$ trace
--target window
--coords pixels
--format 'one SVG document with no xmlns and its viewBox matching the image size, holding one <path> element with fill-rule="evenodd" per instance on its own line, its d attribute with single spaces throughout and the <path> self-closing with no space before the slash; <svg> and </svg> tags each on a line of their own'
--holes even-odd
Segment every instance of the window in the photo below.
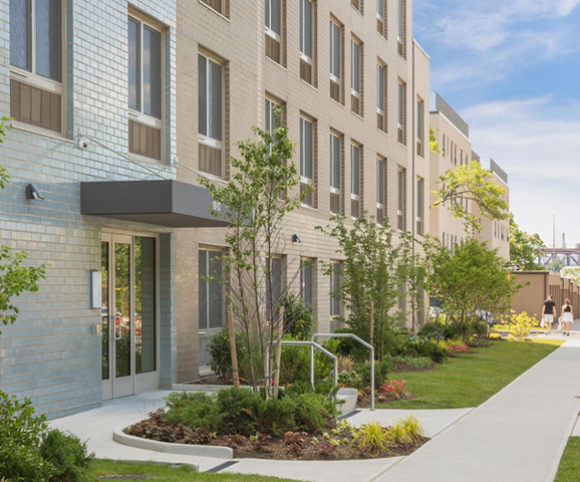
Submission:
<svg viewBox="0 0 580 482">
<path fill-rule="evenodd" d="M 267 288 L 265 293 L 266 299 L 266 311 L 268 317 L 270 314 L 272 303 L 274 307 L 274 315 L 276 319 L 279 314 L 283 291 L 285 283 L 284 282 L 284 258 L 280 256 L 273 256 L 270 260 L 270 264 L 268 268 L 271 272 L 271 280 L 272 284 L 271 293 L 271 299 L 269 290 Z"/>
<path fill-rule="evenodd" d="M 385 216 L 387 203 L 386 202 L 387 176 L 386 160 L 380 156 L 376 161 L 376 222 L 383 225 Z"/>
<path fill-rule="evenodd" d="M 281 64 L 283 63 L 282 40 L 282 4 L 283 0 L 265 0 L 265 52 L 266 56 Z"/>
<path fill-rule="evenodd" d="M 377 65 L 377 128 L 386 132 L 387 130 L 387 68 L 385 64 L 379 61 Z"/>
<path fill-rule="evenodd" d="M 314 185 L 314 125 L 312 120 L 305 117 L 301 116 L 300 121 L 300 169 L 301 183 L 300 188 L 302 192 L 307 189 L 307 186 Z M 308 206 L 315 207 L 313 191 L 309 191 L 302 203 Z"/>
<path fill-rule="evenodd" d="M 342 269 L 342 263 L 339 261 L 331 261 L 330 284 L 330 317 L 336 317 L 341 316 L 341 302 L 339 294 L 341 285 Z"/>
<path fill-rule="evenodd" d="M 351 5 L 361 13 L 363 13 L 363 0 L 351 0 Z"/>
<path fill-rule="evenodd" d="M 362 71 L 362 66 L 363 46 L 357 39 L 353 38 L 351 40 L 351 111 L 362 116 L 363 114 L 363 107 L 362 90 L 363 86 Z"/>
<path fill-rule="evenodd" d="M 402 168 L 399 168 L 398 173 L 398 194 L 397 217 L 397 226 L 400 231 L 406 230 L 406 195 L 407 191 L 406 182 L 406 169 Z"/>
<path fill-rule="evenodd" d="M 361 216 L 362 202 L 362 174 L 361 170 L 362 164 L 362 146 L 352 142 L 351 147 L 351 218 L 358 218 Z"/>
<path fill-rule="evenodd" d="M 418 97 L 417 100 L 417 139 L 416 143 L 417 155 L 424 157 L 424 152 L 425 144 L 424 139 L 425 135 L 424 110 L 424 101 Z"/>
<path fill-rule="evenodd" d="M 198 95 L 198 116 L 199 170 L 220 177 L 224 176 L 222 161 L 223 104 L 223 67 L 217 60 L 200 53 L 198 57 L 198 74 L 199 78 Z"/>
<path fill-rule="evenodd" d="M 300 297 L 306 306 L 313 306 L 314 296 L 314 276 L 315 260 L 310 258 L 301 258 L 300 271 Z"/>
<path fill-rule="evenodd" d="M 272 135 L 276 128 L 280 127 L 280 122 L 282 119 L 283 113 L 283 109 L 281 104 L 275 101 L 268 97 L 265 97 L 265 130 Z"/>
<path fill-rule="evenodd" d="M 341 104 L 343 102 L 342 93 L 342 76 L 343 54 L 342 41 L 343 37 L 342 32 L 342 26 L 341 26 L 333 20 L 330 20 L 330 97 Z"/>
<path fill-rule="evenodd" d="M 221 282 L 223 275 L 223 265 L 222 252 L 208 249 L 199 249 L 199 256 L 198 279 L 199 287 L 198 302 L 199 318 L 199 329 L 221 328 L 224 324 L 224 299 L 223 286 Z"/>
<path fill-rule="evenodd" d="M 377 31 L 387 39 L 387 30 L 386 7 L 386 0 L 377 0 Z"/>
<path fill-rule="evenodd" d="M 398 0 L 398 52 L 401 57 L 406 58 L 407 43 L 406 39 L 407 35 L 407 23 L 406 0 Z"/>
<path fill-rule="evenodd" d="M 417 235 L 424 236 L 424 179 L 418 176 L 417 181 L 417 196 L 416 227 Z"/>
<path fill-rule="evenodd" d="M 447 135 L 443 134 L 442 141 L 442 145 L 441 149 L 443 157 L 446 157 L 446 136 Z"/>
<path fill-rule="evenodd" d="M 139 19 L 128 16 L 129 73 L 129 152 L 155 159 L 161 160 L 162 102 L 162 66 L 161 55 L 162 35 L 159 30 Z"/>
<path fill-rule="evenodd" d="M 200 0 L 201 2 L 225 17 L 229 17 L 229 0 Z"/>
<path fill-rule="evenodd" d="M 314 5 L 312 0 L 300 0 L 300 71 L 301 79 L 315 86 L 314 75 L 314 52 L 315 48 L 314 33 Z"/>
<path fill-rule="evenodd" d="M 343 142 L 342 136 L 335 132 L 331 132 L 330 137 L 330 210 L 332 213 L 341 214 L 343 213 L 342 190 L 342 140 Z"/>
<path fill-rule="evenodd" d="M 404 314 L 406 313 L 407 308 L 406 287 L 405 285 L 399 285 L 398 289 L 399 293 L 398 307 L 400 312 Z"/>
<path fill-rule="evenodd" d="M 398 130 L 397 132 L 398 142 L 406 145 L 406 85 L 403 81 L 399 79 L 398 86 Z"/>
<path fill-rule="evenodd" d="M 460 164 L 462 167 L 463 163 L 463 150 L 460 150 Z"/>
<path fill-rule="evenodd" d="M 10 30 L 10 53 L 11 75 L 10 82 L 11 110 L 10 115 L 16 120 L 38 127 L 58 132 L 62 132 L 62 105 L 63 93 L 62 74 L 63 70 L 62 59 L 63 32 L 62 23 L 62 0 L 10 0 L 9 14 Z"/>
</svg>

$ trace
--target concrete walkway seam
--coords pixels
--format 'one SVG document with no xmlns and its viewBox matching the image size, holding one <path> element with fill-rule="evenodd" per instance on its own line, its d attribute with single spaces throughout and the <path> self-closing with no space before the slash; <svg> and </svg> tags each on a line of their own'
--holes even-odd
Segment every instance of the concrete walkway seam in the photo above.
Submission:
<svg viewBox="0 0 580 482">
<path fill-rule="evenodd" d="M 565 346 L 562 344 L 558 349 L 555 350 L 547 356 L 543 358 L 523 372 L 511 382 L 482 403 L 443 428 L 425 444 L 417 450 L 405 457 L 373 476 L 368 482 L 372 482 L 396 466 L 404 460 L 412 458 L 418 454 L 430 443 L 440 436 L 445 431 L 462 420 L 468 415 L 471 415 L 480 410 L 494 399 L 499 396 L 500 393 L 507 389 L 525 375 L 528 371 L 532 370 L 535 366 L 550 358 L 556 356 L 554 355 Z"/>
</svg>

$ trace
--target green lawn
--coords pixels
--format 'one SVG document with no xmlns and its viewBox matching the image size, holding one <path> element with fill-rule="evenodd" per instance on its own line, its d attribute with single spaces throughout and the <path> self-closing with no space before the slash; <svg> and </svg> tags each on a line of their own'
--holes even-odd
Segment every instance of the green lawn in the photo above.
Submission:
<svg viewBox="0 0 580 482">
<path fill-rule="evenodd" d="M 427 409 L 454 408 L 464 408 L 477 406 L 511 382 L 519 375 L 560 346 L 558 345 L 526 342 L 495 341 L 491 347 L 474 349 L 469 353 L 450 358 L 446 363 L 439 365 L 432 371 L 388 374 L 391 379 L 404 379 L 408 390 L 414 395 L 415 399 L 392 402 L 379 405 L 382 408 Z"/>
<path fill-rule="evenodd" d="M 151 480 L 173 482 L 185 482 L 189 481 L 204 482 L 227 482 L 231 481 L 240 482 L 251 482 L 255 481 L 260 482 L 273 481 L 282 482 L 288 480 L 271 477 L 264 477 L 253 475 L 213 474 L 203 473 L 197 472 L 189 466 L 172 467 L 171 465 L 151 463 L 139 463 L 123 462 L 100 459 L 92 460 L 89 472 L 89 480 L 94 481 L 104 480 L 99 476 L 110 475 L 143 475 L 150 476 Z M 220 460 L 216 459 L 216 465 L 220 465 Z"/>
<path fill-rule="evenodd" d="M 580 437 L 570 437 L 567 445 L 561 460 L 555 482 L 576 482 L 580 480 Z"/>
</svg>

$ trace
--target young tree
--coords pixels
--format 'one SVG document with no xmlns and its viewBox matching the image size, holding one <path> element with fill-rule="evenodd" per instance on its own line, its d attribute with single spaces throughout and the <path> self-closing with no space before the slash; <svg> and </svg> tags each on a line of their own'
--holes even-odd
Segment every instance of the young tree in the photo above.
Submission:
<svg viewBox="0 0 580 482">
<path fill-rule="evenodd" d="M 256 362 L 264 367 L 264 378 L 266 382 L 266 398 L 275 395 L 278 389 L 277 382 L 271 385 L 272 376 L 279 370 L 279 356 L 283 326 L 280 306 L 283 296 L 289 287 L 278 292 L 274 284 L 273 262 L 275 255 L 282 252 L 281 232 L 284 220 L 291 212 L 299 208 L 309 190 L 296 194 L 300 178 L 292 159 L 294 146 L 288 137 L 288 128 L 280 123 L 278 114 L 278 126 L 272 133 L 253 127 L 258 139 L 238 143 L 241 159 L 231 158 L 232 178 L 225 186 L 215 184 L 206 178 L 200 178 L 200 183 L 209 189 L 214 199 L 225 207 L 225 217 L 229 224 L 226 236 L 229 252 L 225 259 L 225 271 L 230 274 L 228 296 L 236 324 L 241 328 L 250 368 L 252 386 L 257 392 Z M 259 344 L 259 360 L 254 360 L 252 342 L 255 334 Z"/>
<path fill-rule="evenodd" d="M 410 237 L 403 233 L 399 240 L 395 238 L 394 231 L 389 225 L 386 218 L 382 226 L 370 219 L 363 212 L 363 216 L 355 220 L 352 229 L 346 226 L 344 217 L 334 215 L 331 219 L 331 224 L 325 227 L 317 226 L 316 228 L 337 240 L 339 247 L 337 252 L 345 257 L 341 277 L 341 281 L 338 295 L 349 312 L 348 325 L 360 336 L 368 340 L 370 335 L 370 307 L 373 302 L 374 328 L 374 338 L 377 358 L 381 360 L 385 357 L 385 334 L 396 326 L 399 317 L 393 311 L 399 300 L 399 286 L 405 284 L 411 249 Z M 326 266 L 326 274 L 330 274 L 331 266 Z"/>
<path fill-rule="evenodd" d="M 520 287 L 508 275 L 504 260 L 498 256 L 496 250 L 490 250 L 485 243 L 473 239 L 469 239 L 451 250 L 434 240 L 429 240 L 424 246 L 428 263 L 426 279 L 426 287 L 430 294 L 440 299 L 447 319 L 451 321 L 465 323 L 475 320 L 477 310 L 485 311 L 495 314 L 505 311 L 509 306 L 510 297 L 514 295 Z"/>
<path fill-rule="evenodd" d="M 472 213 L 468 212 L 461 200 L 466 199 L 475 203 L 479 208 L 480 213 L 487 218 L 497 220 L 507 219 L 509 215 L 507 202 L 503 197 L 506 192 L 504 188 L 498 185 L 493 181 L 491 172 L 482 168 L 479 162 L 473 160 L 471 163 L 448 170 L 438 181 L 439 189 L 435 191 L 436 199 L 431 207 L 446 205 L 453 217 L 464 220 L 466 231 L 471 227 L 477 230 L 481 230 L 480 220 Z"/>
<path fill-rule="evenodd" d="M 510 249 L 510 263 L 517 266 L 523 270 L 545 270 L 545 268 L 536 262 L 539 256 L 545 253 L 546 246 L 538 234 L 529 234 L 521 229 L 514 220 L 514 216 L 510 212 L 510 235 L 509 239 Z"/>
<path fill-rule="evenodd" d="M 16 321 L 19 311 L 18 307 L 12 303 L 12 299 L 25 292 L 36 292 L 39 288 L 38 283 L 40 279 L 45 277 L 46 265 L 28 267 L 23 265 L 28 255 L 24 252 L 13 252 L 8 246 L 0 245 L 0 326 L 12 324 Z M 9 181 L 9 175 L 6 169 L 0 166 L 0 189 L 3 189 Z M 0 144 L 2 144 L 6 133 L 8 118 L 3 116 L 0 125 Z"/>
</svg>

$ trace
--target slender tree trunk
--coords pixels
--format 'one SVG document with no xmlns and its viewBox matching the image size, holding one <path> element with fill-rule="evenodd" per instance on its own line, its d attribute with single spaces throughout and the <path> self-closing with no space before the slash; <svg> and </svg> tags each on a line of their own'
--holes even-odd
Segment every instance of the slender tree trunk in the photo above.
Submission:
<svg viewBox="0 0 580 482">
<path fill-rule="evenodd" d="M 232 374 L 234 386 L 235 388 L 239 388 L 239 375 L 237 355 L 235 333 L 233 319 L 232 315 L 231 306 L 228 305 L 227 310 L 227 318 L 229 335 L 230 341 L 230 345 L 232 365 Z"/>
</svg>

